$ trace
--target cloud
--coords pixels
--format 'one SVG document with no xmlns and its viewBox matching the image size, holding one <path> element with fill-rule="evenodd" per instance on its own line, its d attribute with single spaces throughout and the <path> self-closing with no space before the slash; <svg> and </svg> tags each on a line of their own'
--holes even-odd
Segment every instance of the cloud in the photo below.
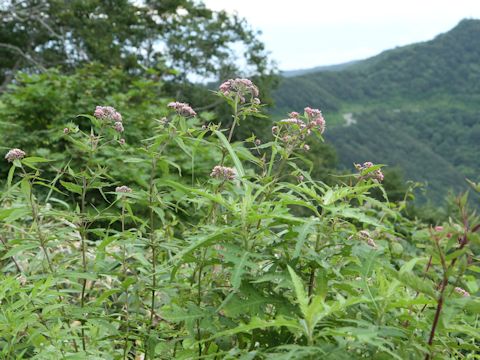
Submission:
<svg viewBox="0 0 480 360">
<path fill-rule="evenodd" d="M 421 0 L 386 1 L 382 0 L 339 0 L 335 1 L 319 0 L 297 0 L 293 1 L 270 0 L 204 0 L 207 6 L 216 10 L 225 10 L 232 13 L 237 12 L 240 16 L 245 17 L 254 28 L 263 31 L 262 39 L 282 69 L 294 69 L 343 62 L 374 55 L 383 50 L 415 42 L 429 40 L 439 33 L 448 31 L 463 18 L 480 18 L 480 1 L 476 0 Z"/>
</svg>

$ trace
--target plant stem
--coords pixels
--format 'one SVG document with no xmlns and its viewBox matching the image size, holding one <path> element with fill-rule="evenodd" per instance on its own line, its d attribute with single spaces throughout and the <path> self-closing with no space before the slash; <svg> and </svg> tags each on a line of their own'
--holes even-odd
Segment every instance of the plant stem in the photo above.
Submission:
<svg viewBox="0 0 480 360">
<path fill-rule="evenodd" d="M 87 241 L 86 236 L 86 224 L 85 215 L 86 201 L 87 181 L 85 176 L 83 176 L 82 181 L 82 190 L 81 199 L 80 214 L 81 218 L 80 229 L 81 249 L 82 257 L 82 267 L 85 274 L 87 273 L 86 244 Z M 84 276 L 82 286 L 80 304 L 82 310 L 85 304 L 85 297 L 87 280 Z M 82 347 L 85 352 L 86 349 L 86 339 L 84 327 L 85 321 L 84 316 L 80 320 L 82 324 L 81 332 L 82 340 Z"/>
<path fill-rule="evenodd" d="M 129 295 L 128 284 L 125 290 L 125 311 L 124 318 L 126 329 L 126 333 L 124 341 L 123 355 L 123 359 L 126 360 L 127 358 L 127 354 L 129 334 Z M 126 261 L 127 257 L 127 253 L 126 246 L 124 238 L 123 249 L 123 265 L 122 263 L 124 281 L 128 280 L 127 279 L 127 263 Z M 122 196 L 121 228 L 122 234 L 123 235 L 125 231 L 125 200 Z"/>
<path fill-rule="evenodd" d="M 202 253 L 198 271 L 197 295 L 197 306 L 200 307 L 201 305 L 202 294 L 201 283 L 205 254 L 206 250 L 204 249 Z M 200 342 L 201 338 L 200 318 L 196 320 L 197 325 L 197 329 L 198 347 L 198 353 L 199 359 L 202 355 L 202 347 Z"/>
<path fill-rule="evenodd" d="M 150 238 L 150 245 L 152 253 L 152 263 L 151 261 L 152 269 L 152 282 L 151 297 L 150 316 L 149 333 L 153 323 L 155 304 L 156 286 L 156 248 L 155 244 L 154 223 L 153 196 L 154 197 L 154 182 L 157 163 L 157 159 L 155 155 L 152 161 L 152 165 L 150 178 L 149 189 L 149 200 Z"/>
<path fill-rule="evenodd" d="M 440 315 L 443 307 L 444 299 L 444 294 L 446 286 L 448 283 L 448 268 L 446 264 L 445 258 L 441 248 L 439 244 L 439 239 L 434 239 L 434 241 L 438 251 L 443 271 L 443 276 L 442 281 L 440 285 L 440 292 L 438 297 L 436 310 L 429 337 L 428 344 L 430 347 L 433 343 L 434 338 Z M 425 360 L 429 360 L 432 353 L 431 349 L 429 353 L 425 355 Z"/>
<path fill-rule="evenodd" d="M 16 268 L 19 273 L 22 273 L 22 270 L 20 266 L 13 255 L 9 258 L 11 258 Z M 7 251 L 9 250 L 7 242 L 4 240 L 3 236 L 0 236 L 0 241 L 4 246 Z"/>
<path fill-rule="evenodd" d="M 448 280 L 445 275 L 441 285 L 440 293 L 439 297 L 437 301 L 437 306 L 429 338 L 428 343 L 430 347 L 433 343 L 434 338 L 436 330 L 440 316 L 443 306 L 444 300 L 444 293 Z M 431 352 L 425 356 L 425 360 L 429 360 L 431 355 Z"/>
<path fill-rule="evenodd" d="M 233 123 L 230 129 L 229 134 L 227 139 L 228 143 L 232 143 L 231 142 L 236 125 L 239 120 L 238 113 L 238 103 L 239 101 L 238 94 L 235 99 L 234 106 L 234 112 L 233 119 L 234 117 Z M 220 163 L 220 167 L 224 165 L 224 163 L 227 151 L 225 148 L 222 151 L 222 158 Z"/>
<path fill-rule="evenodd" d="M 230 143 L 232 139 L 233 133 L 236 125 L 239 120 L 238 111 L 239 98 L 238 93 L 235 98 L 234 105 L 234 119 L 228 138 L 228 142 Z"/>
<path fill-rule="evenodd" d="M 312 266 L 309 280 L 308 293 L 309 302 L 311 302 L 311 298 L 313 293 L 315 282 L 315 272 L 316 270 L 314 266 Z M 315 252 L 317 253 L 320 240 L 320 233 L 317 228 L 317 234 L 315 244 Z"/>
</svg>

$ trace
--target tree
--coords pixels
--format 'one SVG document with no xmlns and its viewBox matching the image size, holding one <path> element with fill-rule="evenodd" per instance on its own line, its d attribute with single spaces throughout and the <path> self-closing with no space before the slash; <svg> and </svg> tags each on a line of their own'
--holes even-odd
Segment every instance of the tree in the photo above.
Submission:
<svg viewBox="0 0 480 360">
<path fill-rule="evenodd" d="M 39 72 L 51 67 L 59 67 L 64 71 L 70 71 L 86 63 L 96 61 L 108 66 L 118 66 L 131 73 L 141 73 L 152 67 L 163 71 L 163 75 L 177 81 L 186 81 L 188 75 L 210 77 L 220 74 L 226 75 L 237 71 L 238 57 L 242 57 L 251 75 L 267 73 L 269 69 L 267 54 L 257 35 L 244 20 L 235 15 L 230 15 L 223 11 L 218 12 L 207 9 L 202 2 L 191 0 L 147 0 L 143 1 L 113 0 L 28 0 L 22 1 L 10 0 L 0 5 L 0 92 L 4 91 L 18 70 Z M 233 44 L 240 45 L 244 54 L 236 54 Z"/>
</svg>

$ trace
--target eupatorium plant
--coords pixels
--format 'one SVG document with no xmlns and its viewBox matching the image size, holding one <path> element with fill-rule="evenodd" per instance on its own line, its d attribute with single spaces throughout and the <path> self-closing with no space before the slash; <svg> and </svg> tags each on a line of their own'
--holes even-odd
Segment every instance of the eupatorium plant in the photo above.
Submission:
<svg viewBox="0 0 480 360">
<path fill-rule="evenodd" d="M 384 194 L 382 166 L 367 162 L 353 165 L 357 172 L 341 178 L 333 187 L 313 178 L 301 159 L 315 135 L 321 142 L 327 124 L 320 110 L 306 107 L 302 115 L 295 111 L 273 125 L 271 139 L 253 137 L 243 142 L 232 142 L 235 129 L 248 121 L 265 121 L 258 89 L 249 79 L 230 79 L 221 84 L 217 95 L 231 105 L 232 119 L 218 119 L 218 124 L 188 104 L 176 101 L 169 103 L 170 115 L 159 120 L 152 119 L 150 137 L 137 143 L 124 140 L 135 125 L 112 106 L 99 106 L 90 113 L 77 117 L 78 124 L 67 124 L 62 135 L 69 147 L 64 159 L 55 162 L 14 148 L 5 153 L 5 161 L 11 166 L 0 196 L 2 207 L 0 211 L 0 357 L 5 359 L 24 358 L 47 359 L 239 359 L 419 359 L 475 358 L 479 343 L 478 331 L 479 287 L 478 275 L 479 219 L 468 209 L 466 195 L 457 198 L 458 215 L 434 228 L 403 217 L 403 205 L 378 200 L 369 194 L 376 189 Z M 70 162 L 70 154 L 83 161 Z M 126 172 L 132 177 L 115 178 Z"/>
</svg>

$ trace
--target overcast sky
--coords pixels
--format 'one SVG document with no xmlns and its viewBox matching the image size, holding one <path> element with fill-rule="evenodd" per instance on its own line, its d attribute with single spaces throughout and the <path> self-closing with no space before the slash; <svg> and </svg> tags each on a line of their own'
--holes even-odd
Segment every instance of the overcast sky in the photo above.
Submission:
<svg viewBox="0 0 480 360">
<path fill-rule="evenodd" d="M 440 33 L 450 30 L 463 18 L 480 18 L 480 0 L 339 0 L 203 0 L 207 7 L 216 10 L 222 9 L 237 13 L 248 20 L 252 27 L 263 32 L 261 38 L 281 70 L 289 70 L 313 67 L 320 65 L 328 65 L 366 58 L 375 55 L 384 50 L 412 43 L 431 39 Z"/>
</svg>

